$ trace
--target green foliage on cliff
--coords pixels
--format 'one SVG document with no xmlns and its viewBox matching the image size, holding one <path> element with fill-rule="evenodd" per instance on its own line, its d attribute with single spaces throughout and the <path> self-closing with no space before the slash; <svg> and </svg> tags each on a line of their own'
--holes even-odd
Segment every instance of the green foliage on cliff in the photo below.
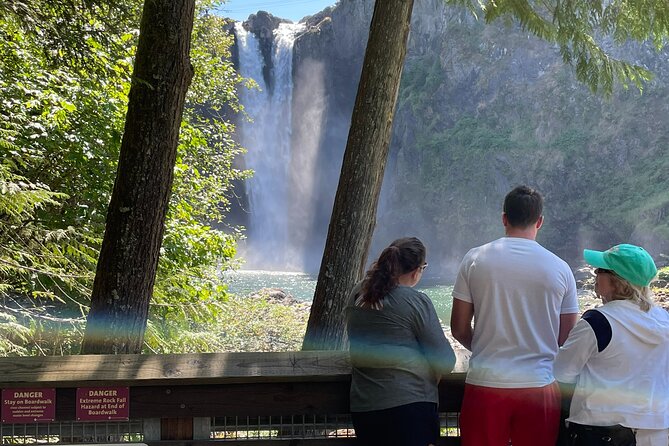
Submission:
<svg viewBox="0 0 669 446">
<path fill-rule="evenodd" d="M 616 87 L 609 98 L 593 95 L 560 60 L 557 50 L 512 26 L 489 25 L 485 30 L 479 23 L 452 20 L 444 32 L 407 60 L 399 97 L 395 139 L 403 142 L 393 155 L 397 162 L 386 213 L 382 215 L 378 238 L 390 238 L 402 228 L 410 228 L 432 245 L 446 268 L 453 268 L 468 248 L 502 235 L 501 206 L 504 195 L 514 186 L 524 182 L 539 188 L 546 197 L 546 224 L 540 234 L 540 241 L 563 257 L 577 264 L 582 247 L 600 247 L 623 242 L 640 243 L 657 254 L 669 252 L 669 177 L 669 125 L 666 98 L 669 93 L 669 68 L 662 52 L 659 56 L 648 46 L 626 45 L 620 53 L 653 68 L 657 78 L 646 86 L 644 94 Z M 438 76 L 439 82 L 428 81 Z"/>
</svg>

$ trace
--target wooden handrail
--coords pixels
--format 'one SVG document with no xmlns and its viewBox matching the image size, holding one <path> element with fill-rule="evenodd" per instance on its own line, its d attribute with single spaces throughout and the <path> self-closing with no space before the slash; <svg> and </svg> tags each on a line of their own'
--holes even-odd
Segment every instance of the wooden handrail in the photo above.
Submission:
<svg viewBox="0 0 669 446">
<path fill-rule="evenodd" d="M 109 385 L 131 385 L 135 386 L 250 383 L 259 382 L 334 381 L 348 381 L 350 377 L 350 363 L 348 353 L 340 351 L 299 351 L 295 352 L 252 352 L 146 355 L 79 355 L 43 357 L 0 357 L 0 388 L 9 388 L 29 385 L 34 386 L 67 387 L 102 384 Z M 456 372 L 463 373 L 466 369 L 467 358 L 458 350 L 458 363 Z"/>
<path fill-rule="evenodd" d="M 350 379 L 350 364 L 347 352 L 322 351 L 272 352 L 147 355 L 79 355 L 55 357 L 0 357 L 0 388 L 20 387 L 29 384 L 33 386 L 68 387 L 99 384 L 112 385 L 132 385 L 136 386 L 244 383 L 265 382 L 317 381 L 322 380 L 333 381 Z"/>
</svg>

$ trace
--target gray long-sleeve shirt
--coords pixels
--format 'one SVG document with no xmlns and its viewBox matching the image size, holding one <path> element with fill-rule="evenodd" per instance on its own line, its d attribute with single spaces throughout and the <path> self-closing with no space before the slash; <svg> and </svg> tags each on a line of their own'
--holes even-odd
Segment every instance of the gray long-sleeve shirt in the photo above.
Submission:
<svg viewBox="0 0 669 446">
<path fill-rule="evenodd" d="M 407 286 L 398 286 L 385 296 L 382 310 L 368 309 L 352 306 L 348 310 L 348 333 L 350 344 L 350 353 L 353 369 L 350 395 L 351 411 L 360 412 L 385 409 L 415 402 L 438 402 L 438 380 L 440 375 L 450 373 L 455 365 L 455 355 L 444 334 L 432 302 L 426 295 Z"/>
</svg>

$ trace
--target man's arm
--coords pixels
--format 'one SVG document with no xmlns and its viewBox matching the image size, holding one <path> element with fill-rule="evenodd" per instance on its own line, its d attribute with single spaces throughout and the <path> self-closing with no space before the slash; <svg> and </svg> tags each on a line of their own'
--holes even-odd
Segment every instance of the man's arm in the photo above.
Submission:
<svg viewBox="0 0 669 446">
<path fill-rule="evenodd" d="M 565 292 L 560 311 L 561 312 L 560 317 L 558 339 L 559 346 L 563 346 L 569 334 L 569 333 L 579 320 L 579 308 L 577 291 L 577 287 L 574 276 L 568 266 L 565 270 L 567 288 Z"/>
<path fill-rule="evenodd" d="M 451 314 L 451 321 L 450 323 L 453 336 L 466 348 L 471 351 L 472 347 L 471 347 L 473 336 L 472 321 L 474 314 L 474 307 L 472 303 L 461 300 L 457 298 L 453 298 L 453 306 Z"/>
<path fill-rule="evenodd" d="M 560 317 L 559 331 L 558 342 L 559 346 L 563 346 L 569 334 L 569 333 L 578 321 L 578 313 L 569 313 L 565 314 L 561 314 Z"/>
</svg>

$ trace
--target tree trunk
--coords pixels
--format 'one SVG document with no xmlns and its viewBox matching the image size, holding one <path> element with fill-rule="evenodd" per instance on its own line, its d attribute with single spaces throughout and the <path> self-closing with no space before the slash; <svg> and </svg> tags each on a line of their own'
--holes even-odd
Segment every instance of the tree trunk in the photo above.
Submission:
<svg viewBox="0 0 669 446">
<path fill-rule="evenodd" d="M 173 180 L 173 172 L 185 98 L 193 73 L 189 57 L 191 37 L 194 17 L 194 0 L 145 0 L 127 114 L 117 173 L 107 216 L 106 229 L 98 262 L 81 354 L 108 353 L 141 353 L 163 234 L 164 222 Z"/>
<path fill-rule="evenodd" d="M 393 118 L 405 56 L 413 4 L 413 0 L 401 0 L 385 1 L 376 1 L 370 28 L 370 32 L 338 186 L 313 302 L 303 345 L 304 350 L 327 349 L 343 349 L 347 344 L 345 334 L 345 318 L 346 298 L 352 287 L 362 276 L 376 220 L 377 204 L 388 154 Z"/>
</svg>

